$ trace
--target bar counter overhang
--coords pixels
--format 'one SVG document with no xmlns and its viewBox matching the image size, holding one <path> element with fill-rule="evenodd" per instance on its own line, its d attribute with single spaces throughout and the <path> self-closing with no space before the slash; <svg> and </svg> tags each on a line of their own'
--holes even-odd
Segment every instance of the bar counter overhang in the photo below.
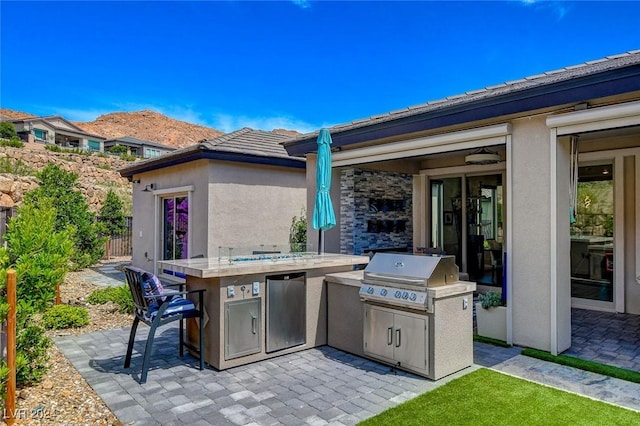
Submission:
<svg viewBox="0 0 640 426">
<path fill-rule="evenodd" d="M 327 344 L 327 290 L 325 282 L 325 274 L 352 271 L 354 266 L 369 263 L 369 257 L 326 253 L 320 254 L 296 253 L 279 255 L 200 258 L 158 262 L 159 269 L 186 275 L 186 284 L 189 289 L 206 289 L 204 296 L 205 322 L 205 362 L 217 369 L 221 370 Z M 267 352 L 267 344 L 275 334 L 270 324 L 281 314 L 286 318 L 298 318 L 302 322 L 303 344 L 298 341 L 283 349 Z M 295 284 L 301 286 L 296 293 L 302 294 L 296 302 L 273 301 L 282 288 L 287 293 L 295 288 Z M 197 327 L 193 319 L 187 322 L 187 338 L 194 344 L 198 343 Z M 305 278 L 291 281 L 291 287 L 282 287 L 290 277 L 301 276 Z M 300 303 L 304 303 L 303 309 L 299 310 Z"/>
</svg>

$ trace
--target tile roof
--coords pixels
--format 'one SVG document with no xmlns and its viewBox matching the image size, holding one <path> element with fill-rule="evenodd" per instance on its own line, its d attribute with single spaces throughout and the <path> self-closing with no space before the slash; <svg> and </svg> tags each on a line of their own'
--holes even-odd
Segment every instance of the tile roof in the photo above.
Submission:
<svg viewBox="0 0 640 426">
<path fill-rule="evenodd" d="M 236 131 L 226 134 L 214 139 L 201 142 L 208 150 L 231 152 L 243 154 L 272 157 L 290 158 L 286 150 L 280 143 L 291 138 L 288 135 L 253 129 L 245 127 Z"/>
<path fill-rule="evenodd" d="M 205 141 L 176 150 L 162 156 L 137 162 L 120 170 L 121 176 L 130 177 L 136 173 L 152 170 L 201 158 L 214 158 L 251 163 L 281 165 L 289 167 L 305 168 L 305 159 L 289 155 L 281 143 L 291 137 L 288 135 L 253 129 L 245 127 L 236 131 L 226 134 L 214 139 Z"/>
<path fill-rule="evenodd" d="M 623 67 L 640 64 L 640 50 L 635 50 L 576 65 L 570 66 L 558 70 L 554 70 L 528 77 L 503 83 L 429 102 L 389 112 L 336 125 L 329 129 L 332 133 L 336 133 L 374 125 L 416 115 L 467 103 L 499 96 L 537 87 L 541 87 L 555 83 L 569 80 Z M 318 136 L 320 130 L 291 138 L 286 141 L 286 145 Z"/>
</svg>

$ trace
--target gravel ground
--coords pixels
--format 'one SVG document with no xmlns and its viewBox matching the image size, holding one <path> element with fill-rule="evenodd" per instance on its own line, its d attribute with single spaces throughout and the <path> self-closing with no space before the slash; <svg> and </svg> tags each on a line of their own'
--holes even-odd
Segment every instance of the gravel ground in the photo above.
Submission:
<svg viewBox="0 0 640 426">
<path fill-rule="evenodd" d="M 54 344 L 50 349 L 50 367 L 42 381 L 36 385 L 20 389 L 16 400 L 17 418 L 14 424 L 35 425 L 122 425 L 108 408 L 72 365 L 61 353 Z M 86 303 L 86 299 L 91 292 L 100 287 L 83 279 L 83 272 L 72 272 L 67 274 L 65 281 L 61 287 L 61 298 L 63 303 L 86 306 L 90 316 L 90 324 L 81 328 L 46 332 L 50 337 L 82 334 L 100 330 L 127 327 L 131 326 L 132 318 L 131 314 L 119 314 L 115 304 L 93 305 Z M 111 259 L 111 261 L 122 261 L 122 259 Z"/>
</svg>

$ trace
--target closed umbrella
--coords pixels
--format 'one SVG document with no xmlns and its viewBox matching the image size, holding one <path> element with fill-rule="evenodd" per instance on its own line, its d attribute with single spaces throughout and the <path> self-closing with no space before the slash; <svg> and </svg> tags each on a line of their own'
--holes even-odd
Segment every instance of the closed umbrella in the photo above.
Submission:
<svg viewBox="0 0 640 426">
<path fill-rule="evenodd" d="M 316 177 L 316 195 L 312 221 L 313 228 L 319 230 L 319 235 L 318 254 L 320 254 L 322 249 L 322 232 L 332 228 L 336 225 L 336 221 L 331 199 L 329 194 L 331 183 L 331 150 L 330 146 L 332 142 L 329 129 L 321 129 L 318 136 L 317 143 L 318 147 L 317 152 Z"/>
</svg>

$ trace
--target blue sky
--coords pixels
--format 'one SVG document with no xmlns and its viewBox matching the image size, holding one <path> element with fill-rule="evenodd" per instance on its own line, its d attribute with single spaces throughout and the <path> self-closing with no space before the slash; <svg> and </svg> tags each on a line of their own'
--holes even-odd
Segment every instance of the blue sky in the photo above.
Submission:
<svg viewBox="0 0 640 426">
<path fill-rule="evenodd" d="M 411 106 L 640 48 L 640 2 L 559 2 L 555 1 L 461 2 L 369 2 L 285 1 L 271 2 L 215 1 L 184 2 L 0 1 L 0 103 L 2 107 L 42 115 L 59 114 L 71 120 L 90 121 L 103 113 L 151 109 L 178 119 L 209 126 L 228 132 L 246 126 L 260 129 L 287 128 L 305 132 Z"/>
</svg>

